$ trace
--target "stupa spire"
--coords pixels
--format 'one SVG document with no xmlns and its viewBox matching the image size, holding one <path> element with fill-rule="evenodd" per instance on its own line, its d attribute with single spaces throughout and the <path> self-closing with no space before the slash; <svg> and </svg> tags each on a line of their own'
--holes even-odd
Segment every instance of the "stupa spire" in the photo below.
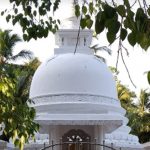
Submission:
<svg viewBox="0 0 150 150">
<path fill-rule="evenodd" d="M 77 45 L 77 47 L 76 52 L 79 53 L 93 54 L 93 53 L 89 47 L 91 45 L 92 37 L 92 31 L 87 29 L 82 30 L 82 28 L 79 32 L 80 21 L 80 17 L 77 18 L 75 15 L 74 10 L 74 6 L 77 4 L 79 4 L 83 1 L 81 0 L 72 0 L 68 5 L 67 3 L 68 11 L 70 8 L 70 13 L 67 18 L 62 21 L 61 20 L 61 25 L 60 30 L 56 33 L 55 38 L 55 42 L 58 48 L 55 48 L 54 52 L 55 54 L 70 53 L 74 53 L 76 45 Z M 66 7 L 65 9 L 67 9 Z M 78 43 L 77 41 L 78 39 Z M 68 12 L 69 14 L 69 11 Z"/>
<path fill-rule="evenodd" d="M 79 4 L 79 0 L 72 0 L 72 1 L 69 6 L 70 8 L 70 13 L 68 17 L 61 21 L 61 25 L 60 29 L 78 29 L 79 27 L 80 21 L 80 17 L 77 18 L 75 15 L 74 10 L 74 6 L 77 4 Z"/>
</svg>

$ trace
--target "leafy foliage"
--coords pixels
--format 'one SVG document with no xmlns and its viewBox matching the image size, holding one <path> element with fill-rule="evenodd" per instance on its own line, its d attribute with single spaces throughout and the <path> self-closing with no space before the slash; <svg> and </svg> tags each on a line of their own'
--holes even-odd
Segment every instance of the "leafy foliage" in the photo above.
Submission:
<svg viewBox="0 0 150 150">
<path fill-rule="evenodd" d="M 147 74 L 147 78 L 149 85 L 150 83 L 150 70 Z"/>
<path fill-rule="evenodd" d="M 140 95 L 138 99 L 137 103 L 135 103 L 135 99 L 137 99 L 137 98 L 136 94 L 132 91 L 126 86 L 122 84 L 121 83 L 116 77 L 117 85 L 118 97 L 120 101 L 122 106 L 126 111 L 126 116 L 127 116 L 129 120 L 128 124 L 131 128 L 131 133 L 137 136 L 138 136 L 140 143 L 144 143 L 150 141 L 150 104 L 150 92 L 149 92 L 146 90 L 141 90 Z M 111 70 L 113 69 L 114 72 L 114 68 L 111 69 Z"/>
<path fill-rule="evenodd" d="M 1 136 L 0 135 L 0 139 L 9 142 L 10 139 L 12 139 L 15 145 L 19 147 L 21 149 L 23 149 L 24 144 L 27 143 L 29 138 L 34 136 L 34 133 L 38 130 L 39 126 L 38 124 L 33 121 L 35 116 L 35 112 L 34 108 L 28 106 L 28 103 L 32 103 L 30 102 L 32 101 L 28 100 L 29 94 L 29 87 L 31 79 L 37 65 L 33 66 L 33 62 L 34 63 L 38 61 L 36 59 L 31 62 L 31 64 L 22 65 L 16 65 L 12 63 L 11 64 L 12 60 L 16 60 L 18 57 L 21 58 L 29 58 L 33 55 L 29 52 L 31 51 L 24 50 L 17 54 L 18 55 L 13 55 L 13 47 L 20 39 L 16 34 L 10 35 L 10 31 L 6 30 L 7 31 L 1 31 L 0 34 L 0 88 L 0 124 L 4 124 L 5 126 L 4 130 Z"/>
<path fill-rule="evenodd" d="M 11 36 L 11 30 L 6 30 L 4 31 L 0 30 L 0 63 L 1 65 L 7 63 L 11 61 L 15 61 L 21 58 L 25 58 L 29 59 L 27 58 L 31 59 L 33 55 L 31 51 L 26 50 L 22 50 L 17 54 L 15 55 L 13 54 L 14 50 L 13 52 L 14 47 L 17 43 L 22 41 L 20 37 L 16 34 L 12 34 Z"/>
<path fill-rule="evenodd" d="M 118 36 L 123 42 L 126 38 L 130 44 L 130 45 L 134 46 L 135 44 L 139 44 L 143 49 L 147 50 L 150 45 L 150 27 L 149 29 L 150 21 L 150 6 L 143 0 L 136 1 L 132 5 L 132 2 L 128 0 L 122 0 L 118 5 L 117 1 L 113 0 L 110 2 L 99 0 L 94 0 L 96 1 L 83 2 L 82 6 L 76 2 L 74 8 L 75 14 L 77 17 L 81 16 L 80 24 L 83 30 L 86 26 L 89 30 L 93 25 L 95 21 L 94 29 L 97 35 L 103 32 L 106 28 L 107 35 L 107 39 L 110 44 L 114 43 Z M 47 37 L 49 32 L 55 33 L 58 29 L 61 20 L 55 18 L 52 14 L 59 8 L 59 4 L 63 1 L 57 0 L 39 0 L 41 1 L 35 0 L 10 0 L 13 9 L 13 13 L 11 13 L 7 10 L 1 12 L 1 16 L 2 15 L 6 14 L 6 19 L 9 23 L 10 20 L 14 26 L 18 22 L 22 28 L 23 34 L 23 38 L 28 41 L 33 38 L 35 39 L 45 37 Z M 135 4 L 139 4 L 139 7 L 134 7 Z"/>
<path fill-rule="evenodd" d="M 5 124 L 5 128 L 2 135 L 0 137 L 1 140 L 9 141 L 11 139 L 13 140 L 14 144 L 22 149 L 23 149 L 23 145 L 27 142 L 28 142 L 29 137 L 34 136 L 34 134 L 38 129 L 39 125 L 34 122 L 33 121 L 35 116 L 35 112 L 34 108 L 29 107 L 27 103 L 28 102 L 29 104 L 28 97 L 28 89 L 30 88 L 26 89 L 27 85 L 31 75 L 30 76 L 29 72 L 21 71 L 21 69 L 19 65 L 18 67 L 15 71 L 7 73 L 6 71 L 3 71 L 1 79 L 0 92 L 0 123 L 4 123 Z M 12 67 L 10 68 L 14 70 L 17 66 L 16 66 L 5 64 L 8 68 Z"/>
<path fill-rule="evenodd" d="M 35 39 L 39 38 L 46 37 L 48 36 L 48 32 L 50 31 L 54 33 L 58 30 L 58 26 L 60 22 L 59 19 L 54 19 L 52 14 L 57 10 L 60 2 L 60 0 L 53 0 L 55 1 L 47 0 L 40 0 L 42 1 L 34 0 L 10 0 L 11 5 L 12 3 L 13 10 L 12 8 L 12 13 L 9 13 L 9 10 L 2 11 L 1 14 L 2 15 L 6 14 L 6 21 L 9 22 L 11 21 L 14 26 L 17 23 L 19 23 L 22 28 L 24 41 L 25 40 L 28 41 L 33 38 Z M 50 12 L 50 14 L 47 13 Z"/>
<path fill-rule="evenodd" d="M 150 9 L 149 7 L 143 7 L 145 6 L 139 8 L 135 11 L 132 10 L 132 6 L 128 0 L 122 0 L 123 4 L 117 5 L 117 2 L 112 4 L 107 3 L 106 1 L 104 2 L 96 0 L 96 2 L 91 2 L 88 4 L 86 4 L 88 9 L 85 14 L 82 10 L 83 17 L 81 21 L 84 20 L 84 26 L 81 25 L 82 28 L 88 27 L 89 28 L 87 24 L 87 16 L 89 16 L 88 19 L 91 19 L 93 14 L 95 17 L 95 30 L 97 34 L 99 34 L 104 31 L 105 28 L 107 32 L 107 39 L 110 44 L 114 43 L 114 41 L 118 38 L 116 37 L 120 37 L 123 42 L 126 38 L 133 47 L 135 44 L 139 44 L 143 49 L 147 50 L 150 45 L 150 31 L 149 24 L 150 22 L 149 17 L 150 17 L 148 13 Z M 93 7 L 90 7 L 91 5 L 95 7 L 93 12 Z"/>
<path fill-rule="evenodd" d="M 126 109 L 126 110 L 133 106 L 133 101 L 136 97 L 136 94 L 132 91 L 126 86 L 120 83 L 122 82 L 118 81 L 117 80 L 117 85 L 118 97 L 121 102 L 122 107 Z"/>
<path fill-rule="evenodd" d="M 80 25 L 82 29 L 86 28 L 91 29 L 94 23 L 94 29 L 96 34 L 100 34 L 106 29 L 107 40 L 111 44 L 115 42 L 119 38 L 123 42 L 126 38 L 130 45 L 134 46 L 138 43 L 143 49 L 147 50 L 150 45 L 150 30 L 149 26 L 150 22 L 149 18 L 150 16 L 150 8 L 146 1 L 142 0 L 136 1 L 132 4 L 130 0 L 122 0 L 118 5 L 117 1 L 112 0 L 111 2 L 97 0 L 95 1 L 85 2 L 81 5 L 76 2 L 74 9 L 76 17 L 81 16 Z M 13 13 L 7 10 L 1 12 L 1 16 L 2 15 L 6 14 L 6 19 L 8 22 L 11 20 L 14 26 L 17 22 L 21 25 L 23 33 L 23 38 L 28 41 L 33 38 L 35 39 L 45 37 L 47 37 L 49 32 L 55 33 L 58 29 L 61 20 L 55 18 L 52 14 L 54 14 L 57 9 L 59 9 L 59 4 L 63 1 L 57 0 L 39 0 L 41 1 L 35 0 L 20 0 L 14 1 L 16 0 L 10 0 L 13 9 Z M 138 8 L 134 7 L 135 4 L 139 4 Z"/>
</svg>

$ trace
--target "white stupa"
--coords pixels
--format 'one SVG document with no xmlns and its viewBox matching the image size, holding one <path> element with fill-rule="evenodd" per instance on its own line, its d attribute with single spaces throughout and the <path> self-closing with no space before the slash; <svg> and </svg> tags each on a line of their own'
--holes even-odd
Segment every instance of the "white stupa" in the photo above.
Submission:
<svg viewBox="0 0 150 150">
<path fill-rule="evenodd" d="M 91 142 L 103 143 L 103 140 L 107 144 L 113 143 L 115 147 L 121 147 L 133 149 L 140 149 L 142 148 L 138 141 L 137 137 L 129 135 L 130 129 L 126 125 L 128 120 L 125 116 L 125 110 L 121 106 L 117 96 L 116 86 L 112 75 L 105 63 L 95 56 L 89 48 L 92 38 L 92 30 L 81 30 L 78 37 L 78 21 L 72 16 L 68 21 L 67 27 L 65 26 L 56 33 L 56 44 L 58 48 L 54 48 L 54 55 L 46 61 L 42 63 L 35 73 L 32 82 L 30 92 L 30 97 L 34 102 L 33 107 L 35 107 L 37 115 L 36 120 L 41 126 L 40 132 L 49 134 L 49 142 L 59 143 L 60 139 L 64 142 L 68 142 L 78 137 L 84 142 L 87 138 Z M 77 36 L 78 38 L 78 45 L 75 53 L 75 49 L 77 42 Z M 103 150 L 103 146 L 96 149 Z M 122 145 L 118 145 L 122 142 Z M 61 148 L 65 150 L 65 147 Z"/>
</svg>

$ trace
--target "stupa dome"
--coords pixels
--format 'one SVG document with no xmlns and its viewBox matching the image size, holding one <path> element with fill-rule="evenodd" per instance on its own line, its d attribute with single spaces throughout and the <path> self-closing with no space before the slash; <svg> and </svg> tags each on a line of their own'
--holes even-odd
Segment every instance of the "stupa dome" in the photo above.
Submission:
<svg viewBox="0 0 150 150">
<path fill-rule="evenodd" d="M 125 110 L 121 107 L 120 102 L 117 97 L 117 93 L 114 79 L 106 64 L 97 57 L 94 54 L 90 47 L 92 39 L 92 30 L 79 30 L 79 23 L 75 17 L 69 17 L 67 24 L 62 25 L 62 29 L 58 30 L 55 35 L 55 42 L 56 46 L 54 50 L 54 56 L 53 56 L 39 66 L 33 77 L 30 89 L 30 99 L 34 102 L 30 105 L 36 109 L 36 116 L 35 120 L 41 125 L 40 133 L 49 133 L 49 141 L 54 140 L 57 144 L 60 139 L 71 142 L 73 137 L 81 137 L 84 136 L 83 143 L 87 136 L 89 140 L 100 143 L 106 141 L 109 145 L 112 141 L 118 148 L 117 141 L 123 145 L 126 142 L 132 141 L 135 148 L 139 147 L 134 145 L 138 143 L 136 136 L 127 136 L 131 129 L 125 125 L 129 122 L 125 115 Z M 69 143 L 69 149 L 72 148 Z M 83 131 L 81 136 L 80 131 Z M 119 127 L 119 130 L 115 130 Z"/>
<path fill-rule="evenodd" d="M 51 57 L 50 59 L 43 63 L 41 65 L 37 70 L 33 78 L 30 91 L 30 98 L 35 99 L 33 98 L 53 95 L 68 94 L 78 94 L 95 95 L 99 95 L 105 97 L 117 99 L 116 89 L 115 84 L 115 82 L 107 66 L 99 59 L 96 56 L 76 53 L 77 54 L 71 53 L 67 53 L 69 54 L 64 54 Z"/>
<path fill-rule="evenodd" d="M 112 131 L 122 124 L 123 119 L 127 124 L 128 120 L 124 117 L 125 111 L 120 105 L 120 103 L 117 97 L 115 82 L 112 75 L 107 66 L 103 61 L 94 55 L 89 47 L 92 39 L 92 30 L 84 30 L 80 31 L 80 35 L 78 39 L 78 46 L 76 46 L 78 29 L 60 29 L 55 35 L 56 47 L 54 50 L 55 55 L 50 58 L 39 66 L 33 77 L 30 89 L 30 98 L 35 103 L 31 105 L 36 109 L 36 119 L 39 123 L 49 125 L 99 125 L 104 124 L 107 131 Z M 77 48 L 74 54 L 75 47 Z M 112 127 L 107 128 L 112 124 Z"/>
</svg>

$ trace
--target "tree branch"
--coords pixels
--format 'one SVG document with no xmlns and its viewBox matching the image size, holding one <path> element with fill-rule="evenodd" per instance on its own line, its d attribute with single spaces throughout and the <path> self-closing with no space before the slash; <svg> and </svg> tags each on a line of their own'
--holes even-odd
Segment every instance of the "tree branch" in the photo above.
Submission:
<svg viewBox="0 0 150 150">
<path fill-rule="evenodd" d="M 140 2 L 140 0 L 138 0 L 138 2 L 141 9 L 142 7 L 142 6 Z"/>
<path fill-rule="evenodd" d="M 120 40 L 119 38 L 119 43 L 117 53 L 116 68 L 117 70 L 118 67 L 118 65 L 120 53 L 121 46 L 120 48 Z"/>
<path fill-rule="evenodd" d="M 126 70 L 128 74 L 128 76 L 133 86 L 136 88 L 136 86 L 133 81 L 131 77 L 127 66 L 124 59 L 123 55 L 122 50 L 120 51 L 122 60 Z"/>
<path fill-rule="evenodd" d="M 133 4 L 132 3 L 131 8 L 137 3 L 137 0 L 135 0 Z"/>
<path fill-rule="evenodd" d="M 80 37 L 79 38 L 80 34 L 80 30 L 81 28 L 79 24 L 79 26 L 77 38 L 76 47 L 75 45 L 74 55 L 76 53 L 79 41 Z"/>
</svg>

